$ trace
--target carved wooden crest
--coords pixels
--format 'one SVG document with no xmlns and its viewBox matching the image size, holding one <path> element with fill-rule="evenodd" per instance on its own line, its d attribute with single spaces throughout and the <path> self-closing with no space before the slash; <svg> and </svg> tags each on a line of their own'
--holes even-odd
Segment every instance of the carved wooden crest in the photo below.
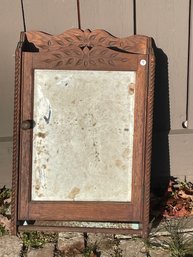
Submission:
<svg viewBox="0 0 193 257">
<path fill-rule="evenodd" d="M 53 51 L 53 49 L 59 49 L 67 47 L 73 47 L 84 48 L 86 47 L 91 48 L 95 47 L 116 48 L 128 52 L 132 53 L 141 54 L 147 54 L 149 49 L 148 50 L 148 46 L 149 42 L 148 37 L 142 36 L 132 36 L 125 38 L 117 38 L 111 35 L 107 32 L 103 30 L 96 30 L 92 31 L 88 30 L 83 31 L 79 29 L 71 29 L 57 36 L 53 36 L 42 32 L 26 32 L 26 36 L 29 42 L 33 42 L 34 45 L 41 51 Z"/>
</svg>

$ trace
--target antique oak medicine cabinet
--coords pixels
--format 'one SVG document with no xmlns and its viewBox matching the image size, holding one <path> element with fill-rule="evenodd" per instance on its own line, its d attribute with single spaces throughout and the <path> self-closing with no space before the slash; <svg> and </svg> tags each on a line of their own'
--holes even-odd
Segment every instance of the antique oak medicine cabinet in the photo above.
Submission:
<svg viewBox="0 0 193 257">
<path fill-rule="evenodd" d="M 151 44 L 151 38 L 144 36 L 132 36 L 125 38 L 116 38 L 103 30 L 85 31 L 77 29 L 71 29 L 57 36 L 53 36 L 42 32 L 29 32 L 21 33 L 21 39 L 16 50 L 15 101 L 14 124 L 13 179 L 12 214 L 12 233 L 28 230 L 59 231 L 72 231 L 139 234 L 145 236 L 147 232 L 149 209 L 149 196 L 153 95 L 154 71 L 154 56 Z"/>
</svg>

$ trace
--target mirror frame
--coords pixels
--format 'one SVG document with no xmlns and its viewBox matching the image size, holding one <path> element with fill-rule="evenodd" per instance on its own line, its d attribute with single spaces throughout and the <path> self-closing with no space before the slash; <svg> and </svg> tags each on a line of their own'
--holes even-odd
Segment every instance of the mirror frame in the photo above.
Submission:
<svg viewBox="0 0 193 257">
<path fill-rule="evenodd" d="M 20 41 L 16 50 L 15 85 L 14 126 L 13 161 L 12 193 L 12 234 L 16 234 L 19 231 L 32 230 L 55 231 L 73 231 L 136 234 L 146 236 L 148 232 L 150 187 L 151 153 L 153 110 L 154 79 L 155 61 L 152 45 L 152 39 L 145 36 L 132 36 L 125 38 L 117 38 L 102 30 L 96 30 L 92 31 L 88 30 L 71 29 L 57 36 L 53 36 L 42 32 L 22 32 Z M 33 115 L 33 97 L 34 69 L 69 70 L 136 71 L 134 124 L 133 160 L 132 175 L 132 198 L 131 202 L 84 202 L 31 201 L 31 177 L 32 155 Z M 109 222 L 118 223 L 122 222 L 129 223 L 137 222 L 141 225 L 136 231 L 131 228 L 97 228 L 97 226 L 93 228 L 75 226 L 75 227 L 51 225 L 38 225 L 38 221 L 49 221 Z M 23 221 L 28 221 L 28 225 L 24 226 Z M 34 225 L 30 225 L 35 221 Z"/>
</svg>

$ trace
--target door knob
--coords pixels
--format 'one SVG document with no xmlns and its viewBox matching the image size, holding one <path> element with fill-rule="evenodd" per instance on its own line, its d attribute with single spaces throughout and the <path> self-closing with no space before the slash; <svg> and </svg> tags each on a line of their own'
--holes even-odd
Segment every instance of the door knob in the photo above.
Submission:
<svg viewBox="0 0 193 257">
<path fill-rule="evenodd" d="M 21 128 L 24 130 L 26 130 L 34 128 L 35 124 L 36 123 L 32 120 L 26 120 L 21 123 Z"/>
</svg>

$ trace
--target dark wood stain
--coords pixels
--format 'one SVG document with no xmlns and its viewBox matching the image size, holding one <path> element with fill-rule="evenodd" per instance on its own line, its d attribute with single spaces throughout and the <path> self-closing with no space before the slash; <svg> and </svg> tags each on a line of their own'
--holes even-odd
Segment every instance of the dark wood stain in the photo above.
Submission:
<svg viewBox="0 0 193 257">
<path fill-rule="evenodd" d="M 143 36 L 131 36 L 123 39 L 114 37 L 105 31 L 101 30 L 94 31 L 73 29 L 56 36 L 49 35 L 42 32 L 32 32 L 22 33 L 22 39 L 27 38 L 29 43 L 34 45 L 38 50 L 38 52 L 22 52 L 22 63 L 17 63 L 17 69 L 21 69 L 17 76 L 21 93 L 21 98 L 17 99 L 17 105 L 20 104 L 21 110 L 15 106 L 16 110 L 16 117 L 14 121 L 14 126 L 18 126 L 20 119 L 23 120 L 33 119 L 33 69 L 86 70 L 127 71 L 136 71 L 135 98 L 134 125 L 133 165 L 132 178 L 132 197 L 131 202 L 59 202 L 47 201 L 38 202 L 31 201 L 31 192 L 32 152 L 33 132 L 29 131 L 15 130 L 14 143 L 17 154 L 14 155 L 14 160 L 13 177 L 19 177 L 19 183 L 14 183 L 13 193 L 15 201 L 13 207 L 13 217 L 12 224 L 16 229 L 16 222 L 21 220 L 64 220 L 89 221 L 140 222 L 143 226 L 136 232 L 146 237 L 148 228 L 149 204 L 149 185 L 151 150 L 152 114 L 153 98 L 154 64 L 154 56 L 151 45 L 151 38 Z M 143 66 L 139 64 L 141 59 L 145 60 L 147 65 Z M 38 136 L 44 139 L 47 134 L 39 133 Z M 110 229 L 111 233 L 118 233 L 119 229 Z M 129 229 L 125 231 L 122 228 L 121 232 L 132 233 Z M 91 123 L 94 127 L 97 124 Z M 92 231 L 98 231 L 97 228 Z"/>
</svg>

